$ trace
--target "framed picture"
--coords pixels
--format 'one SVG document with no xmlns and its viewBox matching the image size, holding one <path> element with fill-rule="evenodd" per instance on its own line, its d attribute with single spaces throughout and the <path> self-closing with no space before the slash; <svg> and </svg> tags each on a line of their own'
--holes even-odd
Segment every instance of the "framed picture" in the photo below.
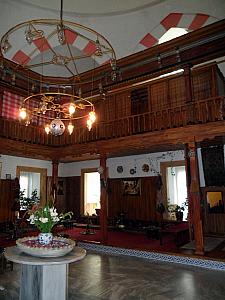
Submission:
<svg viewBox="0 0 225 300">
<path fill-rule="evenodd" d="M 6 174 L 6 179 L 11 179 L 11 174 Z"/>
<path fill-rule="evenodd" d="M 131 180 L 123 180 L 122 186 L 123 190 L 123 195 L 140 195 L 140 179 L 133 179 Z"/>
<path fill-rule="evenodd" d="M 224 213 L 224 202 L 223 195 L 222 191 L 217 190 L 213 190 L 211 191 L 207 191 L 206 193 L 206 197 L 207 203 L 208 213 Z"/>
</svg>

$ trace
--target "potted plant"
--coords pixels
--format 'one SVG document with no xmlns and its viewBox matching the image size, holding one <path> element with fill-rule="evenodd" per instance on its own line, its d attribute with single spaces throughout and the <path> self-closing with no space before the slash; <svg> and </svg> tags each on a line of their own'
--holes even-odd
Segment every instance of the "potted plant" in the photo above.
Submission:
<svg viewBox="0 0 225 300">
<path fill-rule="evenodd" d="M 185 206 L 182 206 L 176 205 L 175 210 L 176 217 L 177 221 L 183 221 L 183 213 L 185 208 L 183 207 Z"/>
<path fill-rule="evenodd" d="M 183 213 L 187 204 L 185 201 L 184 204 L 183 202 L 181 206 L 180 206 L 176 204 L 172 204 L 168 206 L 168 212 L 173 213 L 175 213 L 176 217 L 177 222 L 178 221 L 182 221 L 183 219 Z"/>
<path fill-rule="evenodd" d="M 32 197 L 26 197 L 24 196 L 25 192 L 25 190 L 21 191 L 20 192 L 20 200 L 19 198 L 20 203 L 20 207 L 24 210 L 30 210 L 33 206 L 34 205 L 38 205 L 40 201 L 40 200 L 37 193 L 37 189 L 36 189 L 32 191 L 31 196 Z"/>
<path fill-rule="evenodd" d="M 38 240 L 40 244 L 46 244 L 44 245 L 51 243 L 53 239 L 52 228 L 62 220 L 66 218 L 67 217 L 71 218 L 73 213 L 71 212 L 63 213 L 59 214 L 54 206 L 47 204 L 43 206 L 35 205 L 34 205 L 30 211 L 29 209 L 29 217 L 28 221 L 32 224 L 33 224 L 39 229 L 40 233 L 38 236 Z"/>
</svg>

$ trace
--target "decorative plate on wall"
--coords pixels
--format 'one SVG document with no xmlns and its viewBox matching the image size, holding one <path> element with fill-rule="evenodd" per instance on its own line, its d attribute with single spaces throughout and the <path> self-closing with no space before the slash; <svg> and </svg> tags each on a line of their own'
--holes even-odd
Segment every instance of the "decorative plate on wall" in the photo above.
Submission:
<svg viewBox="0 0 225 300">
<path fill-rule="evenodd" d="M 131 169 L 130 170 L 130 174 L 133 175 L 136 173 L 136 167 Z"/>
<path fill-rule="evenodd" d="M 123 171 L 123 167 L 122 166 L 118 166 L 117 168 L 117 172 L 120 173 L 124 172 Z"/>
<path fill-rule="evenodd" d="M 143 164 L 142 169 L 143 172 L 149 172 L 149 165 L 147 164 Z"/>
</svg>

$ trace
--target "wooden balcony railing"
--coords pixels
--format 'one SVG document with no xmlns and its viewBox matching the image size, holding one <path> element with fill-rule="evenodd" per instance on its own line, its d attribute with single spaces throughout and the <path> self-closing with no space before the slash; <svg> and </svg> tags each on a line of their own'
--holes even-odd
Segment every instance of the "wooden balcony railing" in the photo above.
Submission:
<svg viewBox="0 0 225 300">
<path fill-rule="evenodd" d="M 13 121 L 2 118 L 0 118 L 0 136 L 6 138 L 29 143 L 42 145 L 59 147 L 76 144 L 80 144 L 99 140 L 116 138 L 149 132 L 179 127 L 183 127 L 190 124 L 201 124 L 209 122 L 214 122 L 225 119 L 225 97 L 223 96 L 202 100 L 171 108 L 168 108 L 158 111 L 135 115 L 107 122 L 100 122 L 95 125 L 90 132 L 84 127 L 75 128 L 74 133 L 70 136 L 65 134 L 59 137 L 48 135 L 44 132 L 43 128 L 39 128 L 34 126 L 25 126 Z"/>
</svg>

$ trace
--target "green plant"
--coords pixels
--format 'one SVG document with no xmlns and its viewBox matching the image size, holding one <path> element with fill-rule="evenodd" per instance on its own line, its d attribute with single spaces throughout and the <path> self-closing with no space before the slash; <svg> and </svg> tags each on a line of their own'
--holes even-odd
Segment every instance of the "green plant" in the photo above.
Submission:
<svg viewBox="0 0 225 300">
<path fill-rule="evenodd" d="M 168 212 L 175 212 L 175 213 L 179 212 L 183 212 L 185 209 L 187 205 L 187 204 L 186 200 L 185 202 L 183 202 L 181 206 L 180 206 L 176 204 L 169 204 L 167 208 Z"/>
<path fill-rule="evenodd" d="M 72 212 L 63 213 L 59 214 L 58 213 L 55 207 L 47 205 L 43 207 L 34 206 L 32 210 L 30 211 L 29 212 L 30 216 L 28 220 L 30 224 L 34 224 L 42 233 L 47 233 L 51 232 L 52 228 L 60 221 L 66 218 L 71 218 L 73 214 Z"/>
<path fill-rule="evenodd" d="M 20 191 L 19 196 L 20 207 L 23 209 L 28 210 L 29 210 L 35 205 L 39 204 L 40 200 L 40 198 L 38 196 L 37 190 L 36 188 L 33 192 L 32 190 L 31 197 L 26 197 L 24 196 L 25 192 L 25 190 Z"/>
</svg>

